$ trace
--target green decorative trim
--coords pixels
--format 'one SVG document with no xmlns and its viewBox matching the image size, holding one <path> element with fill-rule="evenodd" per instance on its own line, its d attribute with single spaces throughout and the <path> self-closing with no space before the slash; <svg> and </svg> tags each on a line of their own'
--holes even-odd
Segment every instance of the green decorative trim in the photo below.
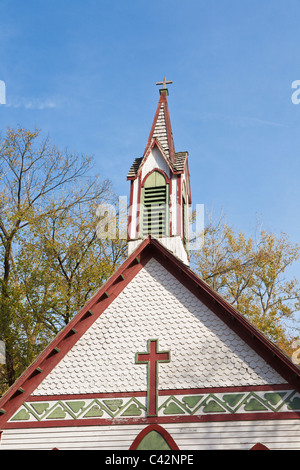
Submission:
<svg viewBox="0 0 300 470">
<path fill-rule="evenodd" d="M 223 394 L 211 393 L 204 395 L 191 395 L 179 397 L 171 396 L 167 398 L 159 407 L 159 413 L 162 415 L 180 415 L 184 414 L 191 415 L 195 415 L 219 413 L 228 413 L 232 414 L 236 413 L 259 412 L 267 412 L 290 411 L 300 410 L 300 393 L 295 398 L 296 391 L 281 391 L 279 392 L 240 392 Z"/>
<path fill-rule="evenodd" d="M 39 414 L 37 415 L 42 415 L 47 409 L 49 407 L 49 403 L 40 403 L 36 402 L 38 403 L 32 403 L 32 408 Z"/>
<path fill-rule="evenodd" d="M 223 399 L 227 405 L 231 408 L 235 408 L 240 401 L 241 401 L 244 396 L 244 394 L 240 393 L 236 393 L 238 394 L 233 394 L 223 395 Z"/>
<path fill-rule="evenodd" d="M 216 400 L 211 399 L 210 402 L 209 400 L 203 409 L 204 414 L 205 413 L 222 413 L 226 412 L 226 409 L 221 406 Z"/>
<path fill-rule="evenodd" d="M 215 414 L 231 414 L 261 412 L 267 412 L 271 413 L 283 411 L 288 412 L 300 411 L 300 394 L 294 390 L 271 392 L 259 391 L 223 393 L 213 393 L 189 395 L 176 395 L 162 396 L 158 395 L 159 403 L 157 410 L 157 416 L 183 416 Z M 9 421 L 20 422 L 73 419 L 100 418 L 112 419 L 117 418 L 121 420 L 130 417 L 147 417 L 147 398 L 138 398 L 134 396 L 123 398 L 94 398 L 78 400 L 65 400 L 26 402 L 19 408 Z"/>
<path fill-rule="evenodd" d="M 204 395 L 199 395 L 201 396 L 188 396 L 184 397 L 182 401 L 191 409 L 193 409 L 199 402 L 203 396 Z"/>
<path fill-rule="evenodd" d="M 275 406 L 283 399 L 286 394 L 286 392 L 271 392 L 269 393 L 265 393 L 264 396 L 265 398 L 271 405 Z"/>
<path fill-rule="evenodd" d="M 141 407 L 140 409 L 137 405 L 138 404 L 133 403 L 122 413 L 122 416 L 140 416 L 142 413 Z"/>
<path fill-rule="evenodd" d="M 83 417 L 86 418 L 102 417 L 103 415 L 103 410 L 98 406 L 100 405 L 94 404 L 89 410 Z"/>
<path fill-rule="evenodd" d="M 146 406 L 133 396 L 126 399 L 101 399 L 79 400 L 63 400 L 44 402 L 25 402 L 22 406 L 11 419 L 10 421 L 34 421 L 72 419 L 78 419 L 96 417 L 100 417 L 113 418 L 123 416 L 140 416 L 146 413 Z"/>
<path fill-rule="evenodd" d="M 58 406 L 50 413 L 50 414 L 46 416 L 46 419 L 62 419 L 66 418 L 66 413 L 64 409 L 62 407 Z"/>
<path fill-rule="evenodd" d="M 289 410 L 299 410 L 300 408 L 300 399 L 299 397 L 295 397 L 288 405 Z"/>
<path fill-rule="evenodd" d="M 185 411 L 174 402 L 170 402 L 165 408 L 163 413 L 166 415 L 177 414 L 175 415 L 181 414 L 185 414 Z"/>
<path fill-rule="evenodd" d="M 73 402 L 71 401 L 67 401 L 66 403 L 71 409 L 74 413 L 78 413 L 80 410 L 84 408 L 85 402 L 83 401 L 77 401 Z"/>
<path fill-rule="evenodd" d="M 22 409 L 16 413 L 11 419 L 11 421 L 26 421 L 30 419 L 30 415 L 27 411 L 26 409 Z"/>
<path fill-rule="evenodd" d="M 103 400 L 104 404 L 108 407 L 110 411 L 114 413 L 118 410 L 119 410 L 123 403 L 123 400 L 119 399 L 105 399 L 107 400 Z"/>
<path fill-rule="evenodd" d="M 251 398 L 248 403 L 245 404 L 244 409 L 246 411 L 267 411 L 268 409 L 265 405 L 258 400 L 254 398 Z"/>
</svg>

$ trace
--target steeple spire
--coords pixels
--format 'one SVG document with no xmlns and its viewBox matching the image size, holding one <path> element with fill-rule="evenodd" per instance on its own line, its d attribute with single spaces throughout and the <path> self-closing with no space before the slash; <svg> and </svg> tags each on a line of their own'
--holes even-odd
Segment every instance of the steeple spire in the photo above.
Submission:
<svg viewBox="0 0 300 470">
<path fill-rule="evenodd" d="M 168 91 L 165 84 L 170 84 L 174 82 L 170 81 L 167 81 L 165 76 L 162 82 L 157 82 L 156 85 L 163 85 L 163 88 L 160 89 L 160 97 L 147 143 L 144 154 L 146 153 L 149 147 L 152 143 L 153 139 L 157 140 L 161 146 L 165 154 L 170 160 L 173 163 L 175 163 L 175 150 L 169 112 L 167 99 Z"/>
<path fill-rule="evenodd" d="M 131 167 L 127 177 L 131 182 L 130 203 L 128 225 L 128 250 L 129 254 L 138 246 L 140 242 L 148 236 L 157 237 L 162 244 L 182 260 L 185 264 L 189 264 L 189 237 L 188 208 L 191 203 L 191 196 L 188 163 L 188 152 L 175 153 L 175 149 L 167 99 L 168 93 L 167 84 L 172 83 L 164 78 L 162 82 L 157 82 L 157 85 L 162 85 L 159 100 L 145 149 L 142 157 L 136 158 Z"/>
</svg>

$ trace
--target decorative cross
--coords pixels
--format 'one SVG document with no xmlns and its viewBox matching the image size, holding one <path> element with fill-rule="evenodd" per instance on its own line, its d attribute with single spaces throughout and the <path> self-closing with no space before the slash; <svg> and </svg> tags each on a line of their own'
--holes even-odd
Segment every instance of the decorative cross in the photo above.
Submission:
<svg viewBox="0 0 300 470">
<path fill-rule="evenodd" d="M 157 82 L 156 85 L 163 85 L 163 89 L 166 89 L 166 85 L 168 84 L 172 84 L 174 82 L 172 81 L 167 81 L 165 76 L 164 78 L 163 76 L 163 81 L 161 82 Z"/>
<path fill-rule="evenodd" d="M 148 351 L 144 353 L 136 353 L 136 364 L 147 364 L 147 379 L 148 383 L 147 390 L 147 406 L 148 416 L 157 416 L 157 399 L 158 377 L 158 363 L 164 362 L 165 363 L 170 362 L 170 351 L 166 351 L 160 352 L 157 349 L 158 343 L 158 339 L 149 339 L 147 343 L 148 345 Z"/>
</svg>

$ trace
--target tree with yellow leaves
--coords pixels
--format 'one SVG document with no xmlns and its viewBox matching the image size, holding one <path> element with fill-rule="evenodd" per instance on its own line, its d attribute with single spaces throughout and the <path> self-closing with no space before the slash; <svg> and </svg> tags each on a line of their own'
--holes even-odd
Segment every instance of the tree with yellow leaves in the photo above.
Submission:
<svg viewBox="0 0 300 470">
<path fill-rule="evenodd" d="M 233 230 L 221 219 L 217 222 L 210 221 L 205 230 L 203 247 L 200 251 L 193 253 L 193 261 L 197 274 L 221 295 L 271 340 L 275 342 L 290 355 L 293 334 L 297 334 L 298 329 L 295 323 L 292 335 L 288 328 L 295 319 L 294 314 L 300 310 L 300 285 L 296 279 L 287 280 L 285 277 L 287 268 L 300 258 L 300 246 L 291 244 L 284 232 L 279 237 L 261 230 L 255 238 L 248 238 L 242 233 L 235 234 Z"/>
<path fill-rule="evenodd" d="M 71 318 L 86 301 L 88 297 L 114 270 L 117 264 L 124 256 L 124 245 L 122 241 L 99 240 L 96 235 L 97 218 L 95 209 L 99 203 L 114 201 L 114 197 L 110 182 L 89 175 L 92 162 L 89 158 L 62 152 L 52 145 L 49 138 L 42 138 L 38 130 L 19 129 L 8 129 L 6 135 L 0 139 L 0 340 L 5 343 L 6 361 L 0 368 L 0 393 L 15 380 L 52 338 Z"/>
</svg>

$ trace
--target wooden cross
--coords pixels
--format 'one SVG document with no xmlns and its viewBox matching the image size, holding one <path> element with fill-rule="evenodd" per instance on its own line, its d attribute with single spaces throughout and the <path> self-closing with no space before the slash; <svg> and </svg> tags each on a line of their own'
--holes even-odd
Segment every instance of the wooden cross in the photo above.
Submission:
<svg viewBox="0 0 300 470">
<path fill-rule="evenodd" d="M 147 393 L 147 406 L 148 416 L 157 416 L 157 398 L 158 376 L 158 363 L 165 362 L 170 362 L 170 352 L 168 351 L 158 352 L 157 350 L 158 340 L 148 340 L 148 351 L 144 353 L 136 353 L 136 364 L 147 364 L 148 368 L 147 378 L 148 382 Z"/>
<path fill-rule="evenodd" d="M 174 82 L 172 81 L 167 81 L 165 76 L 164 78 L 163 76 L 163 81 L 161 82 L 157 82 L 156 85 L 163 85 L 163 89 L 166 89 L 166 85 L 168 84 L 172 84 Z"/>
</svg>

